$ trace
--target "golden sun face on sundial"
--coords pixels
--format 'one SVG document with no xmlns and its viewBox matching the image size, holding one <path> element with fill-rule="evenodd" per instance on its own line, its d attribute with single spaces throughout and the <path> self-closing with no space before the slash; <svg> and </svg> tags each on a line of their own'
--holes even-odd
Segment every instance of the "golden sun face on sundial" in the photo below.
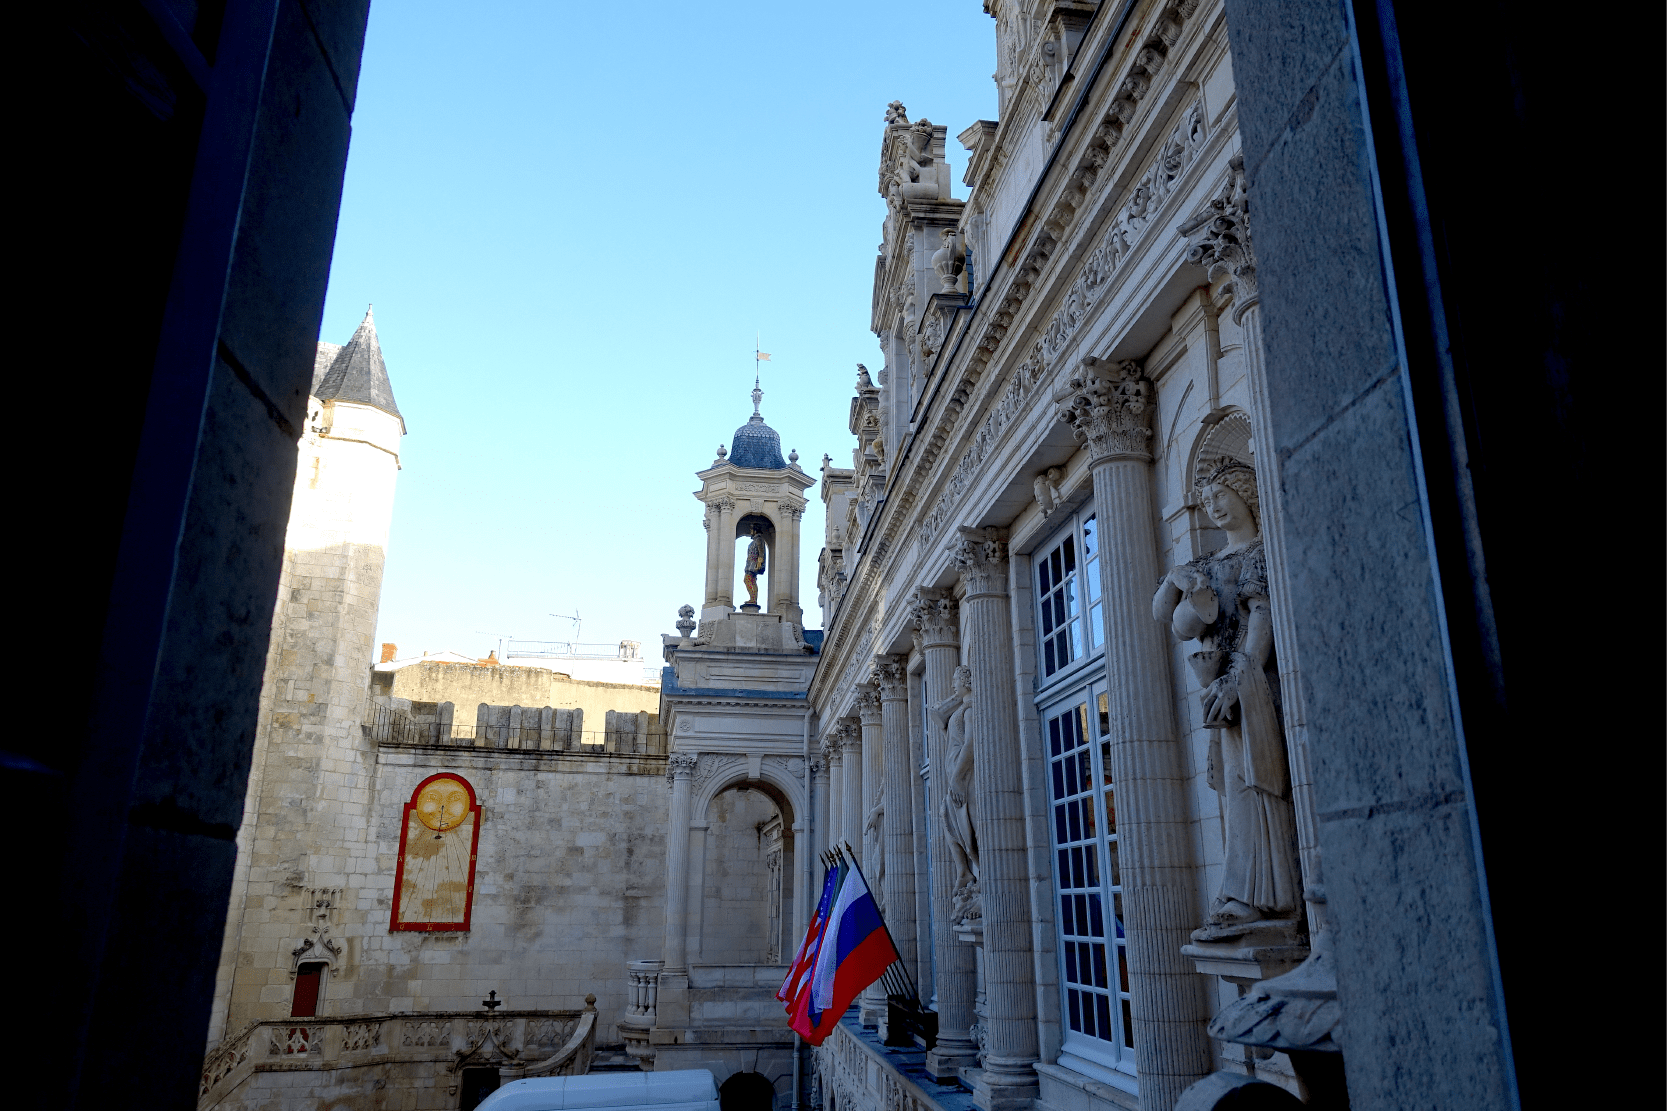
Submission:
<svg viewBox="0 0 1667 1111">
<path fill-rule="evenodd" d="M 469 798 L 467 789 L 458 779 L 442 778 L 434 781 L 422 789 L 416 801 L 416 812 L 419 819 L 427 828 L 441 832 L 456 827 L 468 813 Z"/>
</svg>

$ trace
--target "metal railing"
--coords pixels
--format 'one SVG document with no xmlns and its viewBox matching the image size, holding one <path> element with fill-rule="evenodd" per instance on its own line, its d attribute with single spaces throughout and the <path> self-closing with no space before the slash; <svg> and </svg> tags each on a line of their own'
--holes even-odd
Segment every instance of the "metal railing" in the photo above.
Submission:
<svg viewBox="0 0 1667 1111">
<path fill-rule="evenodd" d="M 505 642 L 504 655 L 506 659 L 512 657 L 546 657 L 595 660 L 610 660 L 628 662 L 641 659 L 641 642 L 622 641 L 613 644 L 558 641 L 531 641 L 510 639 Z"/>
</svg>

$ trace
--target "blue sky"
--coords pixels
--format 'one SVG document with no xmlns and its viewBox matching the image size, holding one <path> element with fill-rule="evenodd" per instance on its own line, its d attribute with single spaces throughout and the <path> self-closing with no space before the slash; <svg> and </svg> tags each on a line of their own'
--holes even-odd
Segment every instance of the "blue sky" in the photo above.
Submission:
<svg viewBox="0 0 1667 1111">
<path fill-rule="evenodd" d="M 975 119 L 995 117 L 993 23 L 975 0 L 797 5 L 422 3 L 381 0 L 372 5 L 322 338 L 345 343 L 370 301 L 407 430 L 376 639 L 398 642 L 402 655 L 449 649 L 483 655 L 499 635 L 566 640 L 573 626 L 550 615 L 581 613 L 584 642 L 642 641 L 652 663 L 681 603 L 701 604 L 705 537 L 694 476 L 750 414 L 755 330 L 774 359 L 764 366 L 764 415 L 814 477 L 824 451 L 848 467 L 852 442 L 845 423 L 856 363 L 882 364 L 869 324 L 872 269 L 885 207 L 875 188 L 884 109 L 892 99 L 948 128 L 957 197 L 966 154 L 953 137 Z M 814 583 L 823 525 L 818 485 L 809 491 L 801 582 L 808 627 L 820 626 Z"/>
</svg>

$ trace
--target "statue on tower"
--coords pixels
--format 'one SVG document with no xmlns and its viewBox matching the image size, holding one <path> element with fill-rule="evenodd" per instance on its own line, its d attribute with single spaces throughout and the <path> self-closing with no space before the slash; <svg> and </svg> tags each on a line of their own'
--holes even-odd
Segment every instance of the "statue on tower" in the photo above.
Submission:
<svg viewBox="0 0 1667 1111">
<path fill-rule="evenodd" d="M 744 566 L 744 583 L 749 596 L 748 605 L 757 611 L 758 576 L 766 572 L 766 547 L 760 527 L 756 523 L 749 528 L 751 540 L 746 554 Z"/>
</svg>

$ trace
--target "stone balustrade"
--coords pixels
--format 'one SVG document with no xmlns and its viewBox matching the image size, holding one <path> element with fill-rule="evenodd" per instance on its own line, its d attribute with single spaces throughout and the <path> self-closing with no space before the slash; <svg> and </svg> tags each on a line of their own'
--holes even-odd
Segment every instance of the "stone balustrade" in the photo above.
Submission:
<svg viewBox="0 0 1667 1111">
<path fill-rule="evenodd" d="M 637 1058 L 651 1057 L 648 1033 L 657 1023 L 659 976 L 665 962 L 661 960 L 635 960 L 626 962 L 627 976 L 627 1006 L 625 1014 L 617 1025 L 628 1054 Z"/>
<path fill-rule="evenodd" d="M 330 1071 L 333 1088 L 347 1093 L 361 1086 L 367 1093 L 400 1090 L 413 1093 L 408 1101 L 388 1104 L 418 1108 L 455 1106 L 455 1088 L 463 1068 L 495 1068 L 505 1081 L 526 1076 L 579 1075 L 589 1072 L 596 1036 L 595 996 L 587 996 L 585 1009 L 572 1011 L 438 1012 L 275 1019 L 253 1023 L 206 1055 L 199 1091 L 199 1109 L 279 1106 L 283 1095 L 298 1090 L 292 1073 Z"/>
</svg>

